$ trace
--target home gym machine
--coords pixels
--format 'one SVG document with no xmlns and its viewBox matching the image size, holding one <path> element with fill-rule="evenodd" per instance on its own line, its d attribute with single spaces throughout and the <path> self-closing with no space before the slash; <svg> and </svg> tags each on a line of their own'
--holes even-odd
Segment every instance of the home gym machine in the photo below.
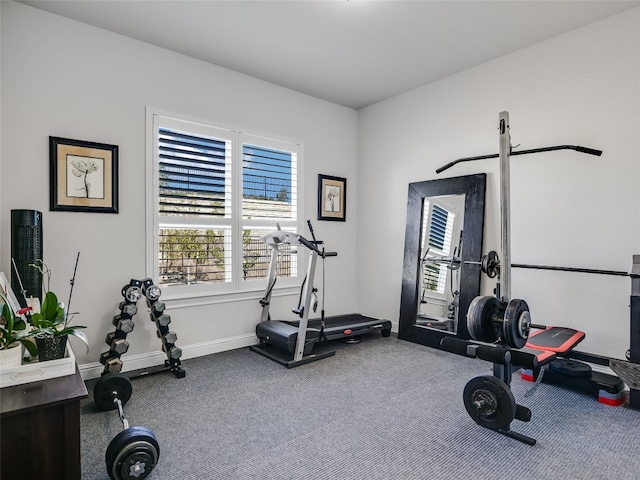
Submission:
<svg viewBox="0 0 640 480">
<path fill-rule="evenodd" d="M 111 480 L 141 479 L 146 478 L 157 464 L 160 453 L 159 444 L 153 432 L 145 427 L 136 426 L 130 427 L 128 422 L 123 413 L 123 407 L 132 396 L 132 386 L 130 380 L 122 375 L 115 373 L 109 373 L 104 375 L 99 379 L 94 388 L 94 400 L 97 407 L 101 410 L 117 410 L 124 429 L 112 439 L 106 451 L 105 458 L 108 473 Z"/>
<path fill-rule="evenodd" d="M 279 224 L 277 230 L 261 238 L 272 250 L 265 296 L 260 301 L 262 308 L 261 320 L 256 327 L 256 334 L 260 343 L 256 346 L 250 346 L 251 350 L 287 367 L 291 368 L 335 355 L 335 350 L 327 350 L 320 352 L 313 352 L 314 346 L 321 342 L 338 339 L 357 341 L 357 336 L 380 330 L 383 337 L 389 337 L 391 330 L 391 322 L 356 314 L 324 317 L 324 290 L 321 311 L 321 317 L 317 319 L 309 319 L 311 310 L 316 311 L 317 303 L 317 290 L 314 286 L 315 269 L 318 257 L 323 258 L 337 256 L 337 252 L 325 252 L 323 242 L 316 239 L 310 220 L 306 221 L 312 236 L 311 241 L 298 234 L 279 230 Z M 300 319 L 291 321 L 279 320 L 271 320 L 269 311 L 272 292 L 276 282 L 280 254 L 286 253 L 283 247 L 303 245 L 309 249 L 310 255 L 305 279 L 302 284 L 298 306 L 292 310 Z"/>
<path fill-rule="evenodd" d="M 144 295 L 149 309 L 151 321 L 155 323 L 158 337 L 162 343 L 162 349 L 167 357 L 163 366 L 154 367 L 128 376 L 130 377 L 170 370 L 178 378 L 184 377 L 186 373 L 182 368 L 180 358 L 183 351 L 175 345 L 177 338 L 176 333 L 168 329 L 172 318 L 165 311 L 165 303 L 159 300 L 161 294 L 161 290 L 150 277 L 142 280 L 131 279 L 130 283 L 122 288 L 121 292 L 124 299 L 119 305 L 120 313 L 114 316 L 112 322 L 116 329 L 107 335 L 105 343 L 109 346 L 109 350 L 101 354 L 100 361 L 104 366 L 103 375 L 110 373 L 119 373 L 122 369 L 123 363 L 120 356 L 128 351 L 130 344 L 125 338 L 134 328 L 133 316 L 138 312 L 137 302 Z"/>
<path fill-rule="evenodd" d="M 513 372 L 520 368 L 538 368 L 555 359 L 557 354 L 549 350 L 537 350 L 524 348 L 532 328 L 547 329 L 542 325 L 533 324 L 526 300 L 511 298 L 510 217 L 510 206 L 509 159 L 510 155 L 569 149 L 588 154 L 600 156 L 601 151 L 583 147 L 566 145 L 511 152 L 509 113 L 505 111 L 499 113 L 499 154 L 465 158 L 454 161 L 436 170 L 437 174 L 460 162 L 500 157 L 500 201 L 502 262 L 494 251 L 483 257 L 479 267 L 490 277 L 498 277 L 494 296 L 478 296 L 470 303 L 467 315 L 467 328 L 473 340 L 469 341 L 456 338 L 443 338 L 441 342 L 442 349 L 465 356 L 479 358 L 493 363 L 493 376 L 479 376 L 466 383 L 463 394 L 465 408 L 473 420 L 479 425 L 533 446 L 537 440 L 513 431 L 510 426 L 513 420 L 529 422 L 532 412 L 526 407 L 517 404 L 510 387 Z"/>
</svg>

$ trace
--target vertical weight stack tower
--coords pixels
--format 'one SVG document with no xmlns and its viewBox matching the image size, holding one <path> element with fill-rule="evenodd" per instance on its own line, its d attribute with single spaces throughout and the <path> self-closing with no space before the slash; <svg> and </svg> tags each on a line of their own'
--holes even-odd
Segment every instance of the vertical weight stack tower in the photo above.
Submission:
<svg viewBox="0 0 640 480">
<path fill-rule="evenodd" d="M 11 256 L 16 265 L 11 270 L 11 285 L 14 291 L 23 290 L 22 294 L 16 295 L 21 306 L 26 307 L 26 299 L 30 296 L 36 297 L 42 300 L 42 279 L 37 269 L 28 266 L 43 258 L 43 242 L 42 213 L 35 210 L 11 210 Z M 23 284 L 21 288 L 20 278 Z"/>
</svg>

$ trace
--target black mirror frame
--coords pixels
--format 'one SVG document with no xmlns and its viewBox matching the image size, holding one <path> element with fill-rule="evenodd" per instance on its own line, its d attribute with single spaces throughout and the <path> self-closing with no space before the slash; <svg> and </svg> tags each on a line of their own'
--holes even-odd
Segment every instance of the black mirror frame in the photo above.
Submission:
<svg viewBox="0 0 640 480">
<path fill-rule="evenodd" d="M 458 338 L 470 339 L 466 323 L 466 316 L 470 302 L 480 293 L 481 266 L 465 262 L 480 262 L 482 253 L 486 181 L 486 173 L 411 183 L 408 189 L 408 196 L 400 314 L 398 338 L 440 349 L 441 338 L 454 336 Z M 465 194 L 460 275 L 460 292 L 457 327 L 456 334 L 416 325 L 418 309 L 419 281 L 419 260 L 422 230 L 423 202 L 424 198 L 428 197 Z"/>
</svg>

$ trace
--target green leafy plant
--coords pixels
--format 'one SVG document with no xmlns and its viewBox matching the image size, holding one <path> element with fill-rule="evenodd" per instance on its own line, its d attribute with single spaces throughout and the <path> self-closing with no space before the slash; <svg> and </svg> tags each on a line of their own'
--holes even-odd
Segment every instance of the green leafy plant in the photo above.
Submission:
<svg viewBox="0 0 640 480">
<path fill-rule="evenodd" d="M 31 322 L 34 328 L 34 337 L 71 335 L 81 339 L 89 351 L 89 343 L 86 335 L 82 330 L 87 326 L 77 325 L 70 325 L 69 311 L 65 312 L 58 299 L 55 293 L 50 290 L 49 283 L 50 285 L 51 272 L 46 265 L 41 260 L 37 260 L 37 263 L 29 265 L 39 270 L 43 278 L 43 283 L 45 287 L 45 295 L 39 312 L 31 314 Z"/>
<path fill-rule="evenodd" d="M 37 356 L 37 346 L 28 338 L 34 335 L 34 331 L 28 329 L 25 321 L 21 318 L 15 315 L 7 299 L 1 292 L 0 297 L 3 303 L 2 308 L 2 322 L 0 322 L 0 350 L 5 350 L 13 347 L 16 342 L 22 343 L 28 351 L 31 356 Z"/>
</svg>

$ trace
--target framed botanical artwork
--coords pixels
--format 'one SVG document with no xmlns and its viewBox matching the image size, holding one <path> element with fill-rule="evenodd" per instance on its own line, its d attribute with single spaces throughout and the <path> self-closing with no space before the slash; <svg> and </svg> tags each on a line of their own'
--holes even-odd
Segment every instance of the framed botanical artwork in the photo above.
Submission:
<svg viewBox="0 0 640 480">
<path fill-rule="evenodd" d="M 118 213 L 118 146 L 56 137 L 49 137 L 50 141 L 50 211 L 63 211 L 109 213 Z"/>
<path fill-rule="evenodd" d="M 318 220 L 342 221 L 346 221 L 346 178 L 337 177 L 319 174 L 318 177 Z"/>
</svg>

